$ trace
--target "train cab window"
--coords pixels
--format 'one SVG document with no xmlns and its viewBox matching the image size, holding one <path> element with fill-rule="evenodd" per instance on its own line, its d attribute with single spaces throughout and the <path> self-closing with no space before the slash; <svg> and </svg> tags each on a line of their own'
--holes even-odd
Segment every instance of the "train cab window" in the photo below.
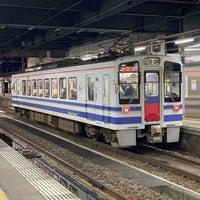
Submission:
<svg viewBox="0 0 200 200">
<path fill-rule="evenodd" d="M 44 95 L 45 97 L 49 97 L 50 95 L 49 81 L 49 79 L 44 79 Z"/>
<path fill-rule="evenodd" d="M 127 63 L 123 63 L 119 65 L 119 100 L 120 104 L 126 104 L 135 103 L 139 103 L 139 63 L 137 62 L 131 62 Z"/>
<path fill-rule="evenodd" d="M 38 81 L 38 96 L 41 97 L 43 96 L 43 80 L 42 79 L 38 79 L 37 83 Z"/>
<path fill-rule="evenodd" d="M 181 99 L 181 82 L 182 80 L 181 75 L 182 77 L 181 70 L 181 66 L 180 64 L 167 61 L 167 62 L 164 63 L 164 84 L 165 98 L 165 102 L 179 102 Z"/>
<path fill-rule="evenodd" d="M 31 80 L 28 80 L 27 83 L 27 96 L 31 96 Z"/>
<path fill-rule="evenodd" d="M 58 87 L 57 80 L 58 79 L 54 78 L 52 79 L 51 80 L 51 97 L 53 98 L 57 98 L 58 96 Z"/>
<path fill-rule="evenodd" d="M 26 80 L 22 80 L 22 95 L 26 95 Z"/>
<path fill-rule="evenodd" d="M 33 79 L 32 82 L 32 96 L 36 96 L 37 92 L 37 84 L 36 79 Z"/>
<path fill-rule="evenodd" d="M 94 101 L 94 82 L 95 78 L 92 76 L 88 76 L 87 79 L 87 99 L 90 101 Z"/>
<path fill-rule="evenodd" d="M 68 80 L 68 96 L 70 100 L 77 100 L 77 78 L 75 77 L 70 77 Z"/>
<path fill-rule="evenodd" d="M 67 90 L 66 82 L 66 78 L 60 78 L 59 81 L 59 95 L 60 99 L 66 99 L 66 91 L 67 93 L 66 88 Z"/>
</svg>

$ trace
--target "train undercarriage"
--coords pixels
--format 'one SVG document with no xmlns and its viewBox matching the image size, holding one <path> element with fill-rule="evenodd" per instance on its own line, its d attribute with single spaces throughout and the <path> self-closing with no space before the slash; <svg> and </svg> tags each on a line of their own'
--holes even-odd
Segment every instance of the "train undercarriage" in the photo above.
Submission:
<svg viewBox="0 0 200 200">
<path fill-rule="evenodd" d="M 167 128 L 163 128 L 159 125 L 148 125 L 143 129 L 135 129 L 119 131 L 120 130 L 116 131 L 104 128 L 82 123 L 80 122 L 62 118 L 55 116 L 28 110 L 15 107 L 15 112 L 20 113 L 21 116 L 25 116 L 31 120 L 43 123 L 55 128 L 58 128 L 74 134 L 80 134 L 84 133 L 90 138 L 94 140 L 98 140 L 100 139 L 114 147 L 122 147 L 141 146 L 145 143 L 152 143 L 150 144 L 159 143 L 164 143 L 179 142 L 179 127 Z M 176 131 L 175 138 L 170 136 L 172 131 Z"/>
</svg>

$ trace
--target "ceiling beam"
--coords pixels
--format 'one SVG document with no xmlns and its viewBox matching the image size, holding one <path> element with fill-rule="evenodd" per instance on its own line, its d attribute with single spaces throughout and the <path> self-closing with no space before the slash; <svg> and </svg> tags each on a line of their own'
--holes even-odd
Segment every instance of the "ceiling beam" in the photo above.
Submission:
<svg viewBox="0 0 200 200">
<path fill-rule="evenodd" d="M 124 11 L 133 7 L 137 6 L 146 2 L 148 2 L 148 0 L 125 0 L 127 1 L 121 0 L 116 0 L 111 4 L 107 1 L 103 4 L 101 9 L 97 13 L 93 14 L 86 14 L 84 17 L 71 27 L 72 28 L 83 28 L 95 22 L 97 22 L 108 17 Z M 27 45 L 28 48 L 31 48 L 36 47 L 48 41 L 48 42 L 54 40 L 54 39 L 58 39 L 70 34 L 73 33 L 73 30 L 62 30 L 57 35 L 50 33 L 52 32 L 47 33 L 44 41 L 42 38 L 38 38 L 33 41 L 34 42 L 29 42 Z M 113 4 L 114 2 L 114 6 Z"/>
</svg>

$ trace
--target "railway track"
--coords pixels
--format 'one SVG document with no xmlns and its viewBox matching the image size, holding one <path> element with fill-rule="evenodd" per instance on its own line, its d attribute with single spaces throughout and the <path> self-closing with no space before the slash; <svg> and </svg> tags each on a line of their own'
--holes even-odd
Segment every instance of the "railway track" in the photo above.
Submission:
<svg viewBox="0 0 200 200">
<path fill-rule="evenodd" d="M 105 193 L 105 196 L 117 200 L 125 200 L 125 197 L 121 195 L 113 190 L 109 188 L 105 185 L 98 182 L 99 181 L 95 179 L 86 174 L 75 167 L 71 164 L 67 162 L 55 155 L 46 150 L 42 147 L 34 143 L 22 136 L 20 136 L 15 132 L 7 130 L 5 131 L 18 138 L 25 143 L 30 147 L 37 151 L 41 153 L 50 159 L 56 163 L 59 163 L 59 166 L 63 166 L 61 167 L 64 168 L 70 171 L 70 173 L 76 174 L 76 177 L 80 177 L 78 178 L 81 179 L 91 184 L 91 187 L 95 187 L 101 190 L 102 191 L 101 194 L 102 196 L 102 192 Z"/>
<path fill-rule="evenodd" d="M 90 153 L 86 152 L 85 153 L 86 149 L 82 150 L 78 149 L 80 150 L 73 150 L 74 152 L 79 151 L 77 152 L 82 152 L 78 155 L 82 154 L 82 156 L 86 156 L 87 155 L 92 158 L 94 158 L 97 157 L 93 155 Z M 107 190 L 105 186 L 101 183 L 100 183 L 94 179 L 95 180 L 90 180 L 93 184 L 101 188 L 104 188 L 104 190 Z M 70 148 L 73 149 L 75 148 L 71 146 L 70 145 L 65 143 L 64 145 L 64 143 L 60 141 L 61 142 L 57 142 L 62 146 L 70 146 Z M 101 164 L 102 160 L 100 158 L 98 162 L 98 160 L 98 158 L 96 158 L 97 160 L 97 161 L 94 161 L 95 159 L 92 161 L 95 162 L 100 165 Z M 132 154 L 132 158 L 134 157 L 135 159 L 137 156 L 139 160 L 139 156 L 141 159 L 141 155 L 133 155 L 133 152 Z M 46 138 L 49 142 L 53 136 L 52 136 L 49 136 Z M 144 161 L 144 159 L 147 159 L 142 155 L 143 156 L 142 158 L 143 162 L 149 162 L 148 160 Z M 32 130 L 33 126 L 31 129 L 29 126 L 29 132 L 32 132 Z M 20 129 L 21 128 L 23 128 L 27 125 L 21 125 Z M 123 199 L 125 195 L 120 195 L 122 196 L 118 198 L 120 199 L 122 197 Z M 57 160 L 56 162 L 59 162 L 59 166 L 61 162 L 62 161 Z M 11 119 L 10 119 L 8 120 L 6 120 L 9 124 Z M 34 132 L 37 134 L 39 132 L 35 130 L 36 131 L 33 131 Z M 112 162 L 112 167 L 115 168 L 115 164 L 114 166 Z M 111 151 L 112 148 L 109 147 Z M 154 156 L 154 161 L 156 160 Z M 53 139 L 56 140 L 58 141 L 58 139 Z M 196 199 L 194 198 L 189 198 L 192 199 Z M 41 137 L 41 133 L 39 133 L 40 135 Z M 118 166 L 116 165 L 116 167 L 120 167 Z M 115 199 L 119 199 L 117 198 L 115 197 Z M 88 156 L 87 159 L 89 159 Z M 158 157 L 157 160 L 159 160 Z M 109 162 L 107 161 L 106 161 L 107 163 Z M 84 175 L 86 174 L 84 173 L 83 173 Z M 156 197 L 153 198 L 156 199 Z M 115 150 L 118 151 L 120 150 Z M 47 151 L 49 151 L 48 149 Z M 83 169 L 82 171 L 84 171 Z M 194 196 L 196 196 L 195 194 Z M 12 123 L 13 125 L 13 122 Z M 120 157 L 120 154 L 119 155 Z M 154 163 L 155 165 L 155 162 Z"/>
<path fill-rule="evenodd" d="M 174 172 L 178 174 L 189 178 L 196 181 L 200 182 L 200 160 L 192 160 L 189 158 L 183 157 L 182 155 L 169 151 L 161 149 L 146 145 L 145 149 L 142 150 L 144 151 L 143 155 L 141 155 L 139 156 L 145 160 L 143 161 L 147 161 L 153 165 L 162 167 L 163 168 Z"/>
<path fill-rule="evenodd" d="M 90 188 L 94 187 L 101 190 L 99 199 L 101 199 L 101 196 L 104 196 L 104 198 L 102 197 L 102 199 L 108 199 L 107 198 L 115 200 L 126 200 L 126 197 L 125 197 L 113 190 L 109 188 L 105 185 L 99 182 L 94 178 L 91 177 L 78 169 L 68 162 L 67 162 L 56 155 L 48 151 L 43 147 L 32 142 L 28 139 L 26 137 L 20 136 L 18 132 L 14 131 L 10 131 L 9 128 L 2 128 L 1 130 L 2 132 L 6 132 L 7 135 L 8 133 L 11 137 L 13 136 L 18 140 L 29 147 L 28 149 L 21 149 L 21 154 L 28 158 L 37 158 L 38 156 L 37 152 L 39 152 L 54 163 L 59 163 L 59 167 L 63 168 L 61 169 L 69 170 L 71 174 L 75 174 L 76 179 L 78 179 L 88 183 L 91 185 Z M 35 149 L 32 152 L 31 149 Z"/>
</svg>

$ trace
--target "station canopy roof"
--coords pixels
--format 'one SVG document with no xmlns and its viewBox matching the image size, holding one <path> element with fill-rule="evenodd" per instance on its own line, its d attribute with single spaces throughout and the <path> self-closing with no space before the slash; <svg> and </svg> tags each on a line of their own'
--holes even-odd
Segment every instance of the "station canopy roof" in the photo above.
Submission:
<svg viewBox="0 0 200 200">
<path fill-rule="evenodd" d="M 145 35 L 159 35 L 158 39 L 164 39 L 168 41 L 172 41 L 182 37 L 194 37 L 198 38 L 200 31 L 200 0 L 100 0 L 36 0 L 32 1 L 28 0 L 0 0 L 0 56 L 36 56 L 42 52 L 51 51 L 53 56 L 62 56 L 69 48 L 80 45 L 117 37 L 122 38 L 131 33 L 134 39 L 133 43 L 141 42 Z"/>
</svg>

